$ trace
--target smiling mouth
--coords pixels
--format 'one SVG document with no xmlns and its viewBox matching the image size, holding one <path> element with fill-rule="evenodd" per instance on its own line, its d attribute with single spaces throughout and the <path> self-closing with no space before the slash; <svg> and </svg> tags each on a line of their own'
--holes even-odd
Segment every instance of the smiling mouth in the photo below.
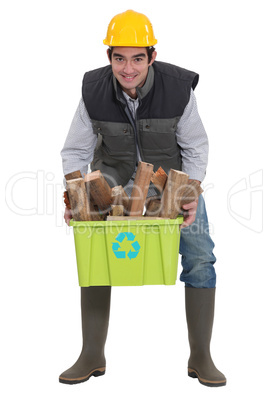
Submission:
<svg viewBox="0 0 268 402">
<path fill-rule="evenodd" d="M 133 81 L 137 76 L 138 75 L 133 76 L 129 76 L 125 75 L 122 74 L 121 76 L 124 80 L 129 81 Z"/>
</svg>

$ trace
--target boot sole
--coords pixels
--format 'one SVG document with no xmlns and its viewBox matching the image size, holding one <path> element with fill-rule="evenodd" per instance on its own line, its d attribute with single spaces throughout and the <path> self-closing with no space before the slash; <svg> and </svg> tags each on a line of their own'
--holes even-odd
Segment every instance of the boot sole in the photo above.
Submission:
<svg viewBox="0 0 268 402">
<path fill-rule="evenodd" d="M 203 385 L 210 387 L 216 387 L 225 386 L 226 384 L 226 380 L 218 381 L 211 381 L 204 379 L 201 377 L 200 376 L 196 370 L 188 368 L 188 376 L 192 378 L 197 378 L 199 382 Z"/>
<path fill-rule="evenodd" d="M 62 383 L 71 385 L 81 383 L 87 381 L 92 376 L 96 377 L 101 376 L 105 374 L 105 367 L 101 367 L 103 368 L 98 368 L 93 370 L 87 375 L 82 377 L 76 378 L 71 378 L 59 377 L 59 382 Z"/>
</svg>

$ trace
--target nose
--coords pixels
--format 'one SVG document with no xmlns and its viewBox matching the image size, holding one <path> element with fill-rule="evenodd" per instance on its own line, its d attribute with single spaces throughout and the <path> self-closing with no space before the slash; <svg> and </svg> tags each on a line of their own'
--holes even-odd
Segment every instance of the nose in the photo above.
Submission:
<svg viewBox="0 0 268 402">
<path fill-rule="evenodd" d="M 133 72 L 133 68 L 131 62 L 132 61 L 126 61 L 126 62 L 124 66 L 124 72 L 129 74 Z"/>
</svg>

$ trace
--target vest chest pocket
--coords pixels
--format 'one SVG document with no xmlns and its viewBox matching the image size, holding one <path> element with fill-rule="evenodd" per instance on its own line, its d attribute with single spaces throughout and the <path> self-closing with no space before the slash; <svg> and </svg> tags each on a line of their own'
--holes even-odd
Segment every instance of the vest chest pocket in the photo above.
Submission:
<svg viewBox="0 0 268 402">
<path fill-rule="evenodd" d="M 140 121 L 139 124 L 140 138 L 143 149 L 153 150 L 154 148 L 156 151 L 160 149 L 163 150 L 173 149 L 174 153 L 174 145 L 177 145 L 176 136 L 176 130 L 178 122 L 181 117 L 176 117 L 169 119 L 145 119 Z"/>
<path fill-rule="evenodd" d="M 135 146 L 134 134 L 131 125 L 126 123 L 108 122 L 96 121 L 92 121 L 93 129 L 93 133 L 98 135 L 98 143 L 97 147 L 103 148 L 104 151 L 111 156 L 116 156 L 129 154 L 133 154 L 133 146 Z M 135 153 L 135 147 L 134 150 Z"/>
</svg>

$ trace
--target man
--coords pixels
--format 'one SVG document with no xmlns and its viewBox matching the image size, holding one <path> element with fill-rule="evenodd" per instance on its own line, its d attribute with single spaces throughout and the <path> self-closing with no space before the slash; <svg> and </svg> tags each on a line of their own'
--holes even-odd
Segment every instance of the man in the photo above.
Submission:
<svg viewBox="0 0 268 402">
<path fill-rule="evenodd" d="M 167 173 L 172 168 L 186 172 L 191 180 L 202 182 L 205 176 L 208 147 L 207 136 L 199 116 L 193 91 L 198 83 L 198 74 L 173 65 L 156 61 L 157 54 L 154 47 L 157 42 L 154 36 L 152 25 L 145 15 L 130 10 L 115 16 L 110 22 L 104 44 L 109 46 L 107 53 L 110 64 L 105 67 L 86 73 L 83 80 L 82 96 L 62 152 L 64 174 L 78 170 L 85 174 L 90 163 L 92 170 L 100 170 L 111 185 L 122 185 L 129 191 L 133 184 L 137 163 L 141 160 L 153 164 L 156 170 L 160 165 Z M 180 248 L 183 270 L 179 278 L 185 283 L 186 313 L 191 353 L 188 363 L 188 376 L 198 379 L 200 383 L 209 386 L 221 386 L 226 384 L 226 377 L 215 367 L 210 354 L 210 342 L 213 324 L 216 277 L 214 266 L 216 260 L 213 253 L 214 245 L 209 235 L 204 199 L 201 195 L 197 200 L 183 207 L 188 213 L 182 226 Z M 81 288 L 81 298 L 83 341 L 82 352 L 76 363 L 60 376 L 60 382 L 71 384 L 85 381 L 92 376 L 98 376 L 105 373 L 105 363 L 104 350 L 108 327 L 111 287 L 97 287 Z M 65 210 L 65 219 L 68 224 L 71 217 L 71 210 Z M 150 196 L 155 189 L 150 188 Z"/>
</svg>

